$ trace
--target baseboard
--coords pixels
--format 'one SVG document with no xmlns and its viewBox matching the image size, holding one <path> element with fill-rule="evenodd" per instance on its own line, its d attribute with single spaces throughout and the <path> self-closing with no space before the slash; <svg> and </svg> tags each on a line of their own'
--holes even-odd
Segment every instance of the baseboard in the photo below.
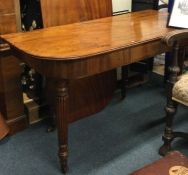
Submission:
<svg viewBox="0 0 188 175">
<path fill-rule="evenodd" d="M 8 120 L 6 121 L 10 129 L 10 135 L 16 134 L 16 133 L 21 131 L 25 129 L 29 126 L 27 117 L 28 116 L 25 115 L 21 116 L 11 120 Z"/>
</svg>

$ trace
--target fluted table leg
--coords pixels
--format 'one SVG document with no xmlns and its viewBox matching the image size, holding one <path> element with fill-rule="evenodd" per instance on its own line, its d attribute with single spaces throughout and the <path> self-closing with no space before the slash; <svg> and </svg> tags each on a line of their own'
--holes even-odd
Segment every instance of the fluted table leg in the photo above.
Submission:
<svg viewBox="0 0 188 175">
<path fill-rule="evenodd" d="M 68 89 L 68 80 L 60 80 L 56 82 L 56 109 L 57 127 L 58 132 L 59 148 L 59 152 L 58 154 L 60 159 L 61 169 L 63 173 L 66 173 L 68 169 L 68 130 L 68 112 L 69 114 L 68 108 L 69 110 L 68 103 L 69 98 Z"/>
</svg>

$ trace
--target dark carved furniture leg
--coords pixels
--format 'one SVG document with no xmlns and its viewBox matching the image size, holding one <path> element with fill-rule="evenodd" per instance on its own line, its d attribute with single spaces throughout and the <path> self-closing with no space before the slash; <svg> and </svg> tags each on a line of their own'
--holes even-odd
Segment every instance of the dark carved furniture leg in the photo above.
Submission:
<svg viewBox="0 0 188 175">
<path fill-rule="evenodd" d="M 165 109 L 166 111 L 166 125 L 163 138 L 164 143 L 162 147 L 160 148 L 159 153 L 162 155 L 166 155 L 170 150 L 171 152 L 171 143 L 174 138 L 174 134 L 172 128 L 172 124 L 174 116 L 176 112 L 177 107 L 177 103 L 176 102 L 172 100 L 172 90 L 174 85 L 177 80 L 177 77 L 180 71 L 180 69 L 178 65 L 178 60 L 179 46 L 177 43 L 174 47 L 173 54 L 173 60 L 171 65 L 169 68 L 169 78 L 167 81 L 167 104 Z"/>
<path fill-rule="evenodd" d="M 68 158 L 68 112 L 69 114 L 68 108 L 69 110 L 68 102 L 69 98 L 68 89 L 68 81 L 66 80 L 58 80 L 56 86 L 56 111 L 57 127 L 58 131 L 59 149 L 59 155 L 62 172 L 65 173 L 67 172 L 68 168 L 67 162 Z"/>
</svg>

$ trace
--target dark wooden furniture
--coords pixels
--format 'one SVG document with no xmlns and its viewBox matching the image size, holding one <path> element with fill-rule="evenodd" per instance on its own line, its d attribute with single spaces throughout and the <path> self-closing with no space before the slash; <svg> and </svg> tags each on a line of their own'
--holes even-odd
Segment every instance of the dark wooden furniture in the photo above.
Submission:
<svg viewBox="0 0 188 175">
<path fill-rule="evenodd" d="M 167 4 L 163 4 L 159 5 L 159 0 L 132 0 L 132 11 L 136 11 L 150 9 L 155 9 L 157 10 L 162 8 L 166 8 L 168 6 Z"/>
<path fill-rule="evenodd" d="M 126 89 L 129 83 L 129 81 L 131 81 L 130 75 L 129 75 L 131 71 L 136 72 L 140 73 L 138 74 L 142 74 L 141 77 L 144 74 L 146 74 L 153 69 L 153 64 L 154 58 L 147 58 L 149 59 L 132 64 L 129 66 L 123 66 L 121 70 L 121 78 L 122 76 L 121 83 L 121 94 L 122 98 L 125 98 L 126 94 Z M 143 10 L 150 9 L 158 10 L 162 8 L 166 8 L 167 6 L 166 4 L 162 5 L 159 5 L 159 0 L 132 0 L 132 12 L 139 11 Z"/>
<path fill-rule="evenodd" d="M 130 64 L 158 54 L 166 52 L 170 49 L 166 45 L 161 43 L 161 38 L 174 29 L 170 29 L 166 28 L 167 12 L 160 12 L 153 10 L 146 11 L 138 12 L 128 14 L 98 19 L 85 22 L 70 24 L 69 25 L 53 27 L 27 33 L 11 34 L 1 36 L 4 40 L 10 44 L 13 53 L 22 60 L 42 74 L 55 80 L 54 86 L 56 90 L 56 103 L 55 101 L 59 144 L 59 155 L 61 166 L 63 172 L 67 172 L 68 148 L 68 126 L 71 120 L 69 113 L 70 106 L 69 89 L 69 84 L 71 80 L 92 76 L 121 66 Z"/>
<path fill-rule="evenodd" d="M 169 77 L 167 81 L 167 96 L 166 113 L 166 125 L 163 138 L 164 144 L 160 149 L 159 152 L 162 155 L 164 155 L 171 151 L 171 142 L 177 137 L 183 137 L 188 138 L 188 134 L 180 132 L 174 132 L 172 128 L 172 124 L 173 122 L 174 116 L 177 110 L 177 104 L 180 103 L 185 105 L 187 103 L 182 101 L 177 98 L 173 98 L 173 94 L 172 91 L 174 86 L 177 81 L 177 78 L 180 73 L 181 68 L 179 66 L 178 62 L 183 62 L 180 60 L 184 60 L 183 54 L 182 53 L 184 52 L 181 52 L 182 46 L 188 45 L 188 30 L 182 30 L 178 31 L 172 32 L 166 35 L 162 40 L 168 47 L 172 47 L 173 51 L 171 64 L 168 69 L 169 71 Z M 186 96 L 188 95 L 182 88 L 180 92 Z M 187 87 L 183 88 L 186 90 Z"/>
<path fill-rule="evenodd" d="M 175 152 L 172 152 L 168 155 L 163 158 L 152 163 L 130 174 L 131 175 L 187 175 L 188 171 L 188 158 L 181 153 L 177 151 L 173 151 Z"/>
<path fill-rule="evenodd" d="M 51 1 L 53 0 L 41 0 L 41 4 L 43 23 L 44 27 L 56 26 L 61 25 L 74 23 L 84 21 L 100 18 L 105 17 L 112 16 L 112 4 L 111 0 L 102 0 L 104 1 L 96 0 L 77 0 L 79 1 L 73 0 L 65 0 L 62 2 L 59 0 Z"/>
<path fill-rule="evenodd" d="M 4 119 L 4 118 L 0 112 L 0 140 L 4 138 L 9 132 L 9 128 Z"/>
<path fill-rule="evenodd" d="M 8 45 L 3 43 L 1 39 L 0 40 L 0 109 L 9 126 L 10 126 L 10 131 L 12 134 L 24 129 L 27 125 L 27 121 L 26 117 L 24 113 L 24 109 L 22 93 L 20 78 L 21 70 L 19 63 L 20 63 L 18 59 L 11 55 Z M 7 0 L 5 1 L 0 1 L 0 34 L 14 33 L 20 30 L 21 24 L 20 26 L 19 5 L 19 0 Z"/>
<path fill-rule="evenodd" d="M 112 97 L 112 95 L 116 87 L 116 71 L 112 70 L 107 72 L 89 77 L 84 78 L 77 80 L 71 80 L 69 85 L 70 93 L 70 99 L 69 120 L 72 122 L 95 113 L 104 108 Z M 89 20 L 105 17 L 112 16 L 112 0 L 102 0 L 104 1 L 96 0 L 51 0 L 41 0 L 41 8 L 43 23 L 44 28 L 53 26 L 57 26 L 62 25 L 84 21 Z M 54 93 L 48 93 L 55 91 L 54 87 L 54 83 L 52 79 L 48 77 L 47 86 L 47 94 L 53 94 L 52 95 L 51 97 L 48 95 L 48 100 L 50 104 L 54 104 L 51 102 L 54 101 L 53 95 Z M 66 41 L 66 37 L 64 40 Z"/>
</svg>

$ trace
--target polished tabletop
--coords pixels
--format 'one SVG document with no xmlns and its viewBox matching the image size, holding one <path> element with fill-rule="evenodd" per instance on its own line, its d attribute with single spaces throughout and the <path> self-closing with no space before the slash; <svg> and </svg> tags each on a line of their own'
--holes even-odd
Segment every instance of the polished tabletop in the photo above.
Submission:
<svg viewBox="0 0 188 175">
<path fill-rule="evenodd" d="M 3 35 L 1 37 L 14 47 L 29 55 L 33 56 L 37 59 L 58 60 L 67 60 L 84 59 L 89 57 L 122 49 L 127 48 L 140 44 L 146 43 L 150 41 L 159 40 L 167 33 L 173 29 L 171 29 L 166 27 L 168 15 L 168 13 L 164 11 L 160 12 L 153 10 L 144 11 L 109 17 L 78 23 L 54 27 L 47 28 L 25 33 L 17 33 L 13 34 Z"/>
<path fill-rule="evenodd" d="M 52 81 L 56 92 L 55 97 L 56 120 L 58 132 L 59 146 L 59 154 L 62 171 L 66 172 L 68 168 L 67 164 L 68 156 L 68 127 L 70 116 L 70 106 L 72 103 L 71 98 L 69 98 L 69 90 L 71 95 L 75 94 L 68 85 L 76 79 L 97 75 L 124 65 L 128 65 L 170 50 L 170 48 L 161 43 L 161 39 L 171 31 L 176 29 L 171 29 L 166 27 L 168 15 L 167 12 L 148 10 L 149 11 L 136 12 L 123 15 L 115 16 L 84 22 L 38 30 L 31 32 L 3 35 L 2 38 L 9 43 L 12 49 L 12 53 L 20 59 L 38 72 L 47 77 L 47 79 Z"/>
</svg>

